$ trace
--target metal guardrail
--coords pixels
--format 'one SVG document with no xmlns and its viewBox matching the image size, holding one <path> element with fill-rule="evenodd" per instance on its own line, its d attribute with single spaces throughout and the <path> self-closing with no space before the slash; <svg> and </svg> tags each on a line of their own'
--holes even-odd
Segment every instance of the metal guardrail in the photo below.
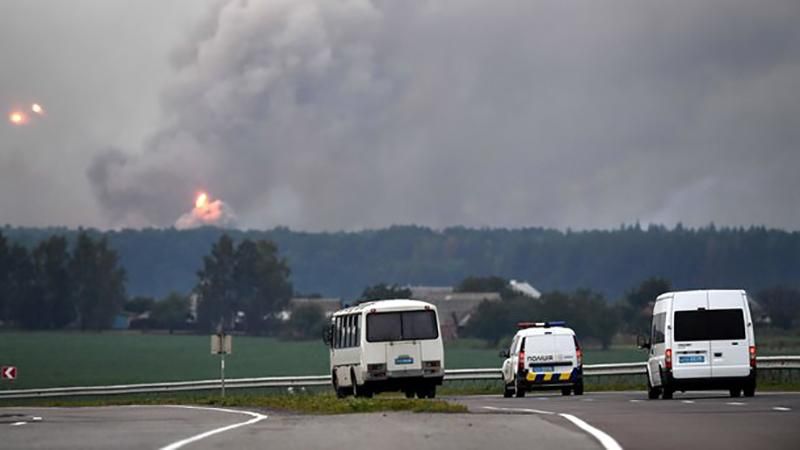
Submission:
<svg viewBox="0 0 800 450">
<path fill-rule="evenodd" d="M 220 379 L 208 380 L 138 384 L 102 386 L 47 388 L 8 390 L 0 390 L 0 399 L 59 397 L 125 394 L 174 392 L 219 389 L 221 385 Z M 227 389 L 272 387 L 277 388 L 323 386 L 330 385 L 331 381 L 329 374 L 319 376 L 293 376 L 225 379 Z M 646 373 L 646 363 L 642 362 L 626 363 L 583 365 L 584 376 L 637 375 Z M 453 369 L 445 371 L 445 381 L 472 380 L 500 380 L 502 377 L 500 368 L 479 368 L 475 369 Z M 800 369 L 800 356 L 764 356 L 756 358 L 759 370 Z"/>
</svg>

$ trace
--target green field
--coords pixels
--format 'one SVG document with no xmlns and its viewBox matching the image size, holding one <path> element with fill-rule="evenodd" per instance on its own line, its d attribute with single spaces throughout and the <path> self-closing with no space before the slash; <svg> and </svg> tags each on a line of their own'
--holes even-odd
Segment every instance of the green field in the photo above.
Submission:
<svg viewBox="0 0 800 450">
<path fill-rule="evenodd" d="M 211 379 L 219 378 L 219 357 L 210 354 L 209 336 L 121 333 L 36 332 L 1 332 L 0 337 L 0 365 L 13 365 L 18 367 L 18 379 L 12 383 L 3 379 L 0 389 L 17 389 L 47 387 L 80 386 Z M 286 341 L 269 338 L 234 336 L 233 353 L 226 358 L 226 377 L 230 378 L 293 375 L 319 375 L 328 373 L 328 349 L 319 341 Z M 483 348 L 477 341 L 461 341 L 446 345 L 446 368 L 461 368 L 499 367 L 502 361 L 497 355 L 498 349 Z M 646 354 L 630 346 L 605 350 L 585 349 L 585 364 L 644 361 Z M 793 340 L 789 346 L 781 346 L 781 352 L 760 348 L 760 354 L 800 354 Z"/>
</svg>

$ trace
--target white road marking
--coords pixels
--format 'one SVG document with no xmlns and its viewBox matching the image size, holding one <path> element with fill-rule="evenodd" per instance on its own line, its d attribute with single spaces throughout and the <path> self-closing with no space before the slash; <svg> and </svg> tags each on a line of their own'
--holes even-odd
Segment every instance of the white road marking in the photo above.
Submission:
<svg viewBox="0 0 800 450">
<path fill-rule="evenodd" d="M 791 411 L 791 408 L 785 407 L 774 407 L 771 409 L 778 411 Z"/>
<path fill-rule="evenodd" d="M 733 406 L 743 406 L 747 404 L 740 402 L 728 402 L 725 404 Z"/>
<path fill-rule="evenodd" d="M 696 402 L 692 400 L 683 400 L 682 403 L 689 404 L 693 404 Z"/>
<path fill-rule="evenodd" d="M 503 408 L 487 406 L 482 407 L 485 409 L 497 411 L 521 412 L 528 413 L 548 415 L 553 415 L 553 412 L 534 409 L 520 408 Z"/>
<path fill-rule="evenodd" d="M 610 436 L 604 432 L 592 426 L 580 419 L 570 414 L 561 413 L 559 415 L 565 418 L 577 426 L 597 439 L 606 450 L 622 450 L 622 447 Z"/>
<path fill-rule="evenodd" d="M 246 421 L 211 430 L 170 444 L 158 450 L 176 450 L 186 445 L 206 438 L 210 436 L 244 426 L 251 425 L 267 418 L 268 416 L 253 412 L 248 411 L 206 407 L 175 405 L 165 405 L 162 407 L 167 407 L 191 409 L 212 411 L 232 413 L 249 415 L 254 418 Z"/>
<path fill-rule="evenodd" d="M 42 417 L 37 416 L 33 416 L 32 419 L 32 421 L 42 421 Z"/>
<path fill-rule="evenodd" d="M 630 401 L 629 399 L 629 402 L 634 403 L 638 403 L 642 401 L 642 400 L 635 399 L 631 399 Z"/>
<path fill-rule="evenodd" d="M 594 399 L 588 398 L 584 399 L 581 400 L 585 402 L 590 402 L 594 401 Z"/>
<path fill-rule="evenodd" d="M 558 415 L 568 420 L 582 430 L 586 432 L 599 441 L 605 450 L 622 450 L 622 447 L 610 436 L 604 432 L 590 425 L 584 421 L 570 414 L 560 413 Z M 489 410 L 502 411 L 521 412 L 548 415 L 554 415 L 555 413 L 549 411 L 521 408 L 503 408 L 487 406 L 482 407 Z"/>
<path fill-rule="evenodd" d="M 20 422 L 11 423 L 10 426 L 19 426 L 27 424 L 28 423 L 24 421 L 20 421 Z"/>
</svg>

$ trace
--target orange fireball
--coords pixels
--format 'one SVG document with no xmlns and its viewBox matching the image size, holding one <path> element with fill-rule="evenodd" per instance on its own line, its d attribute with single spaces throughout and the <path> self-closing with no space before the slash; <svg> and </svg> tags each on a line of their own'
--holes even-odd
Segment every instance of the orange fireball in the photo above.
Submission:
<svg viewBox="0 0 800 450">
<path fill-rule="evenodd" d="M 17 125 L 22 125 L 26 123 L 27 121 L 27 117 L 23 112 L 19 111 L 14 111 L 9 114 L 9 120 L 12 124 Z"/>
</svg>

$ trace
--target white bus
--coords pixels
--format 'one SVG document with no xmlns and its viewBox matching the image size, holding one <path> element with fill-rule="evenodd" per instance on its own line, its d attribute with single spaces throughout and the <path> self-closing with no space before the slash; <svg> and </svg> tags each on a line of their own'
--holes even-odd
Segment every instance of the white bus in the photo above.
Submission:
<svg viewBox="0 0 800 450">
<path fill-rule="evenodd" d="M 444 354 L 437 310 L 434 305 L 421 301 L 401 299 L 368 302 L 340 310 L 332 316 L 331 323 L 323 338 L 330 348 L 330 366 L 333 386 L 339 398 L 351 395 L 362 397 L 370 397 L 375 393 L 387 391 L 403 391 L 407 397 L 434 398 L 437 386 L 442 384 L 444 372 Z"/>
</svg>

